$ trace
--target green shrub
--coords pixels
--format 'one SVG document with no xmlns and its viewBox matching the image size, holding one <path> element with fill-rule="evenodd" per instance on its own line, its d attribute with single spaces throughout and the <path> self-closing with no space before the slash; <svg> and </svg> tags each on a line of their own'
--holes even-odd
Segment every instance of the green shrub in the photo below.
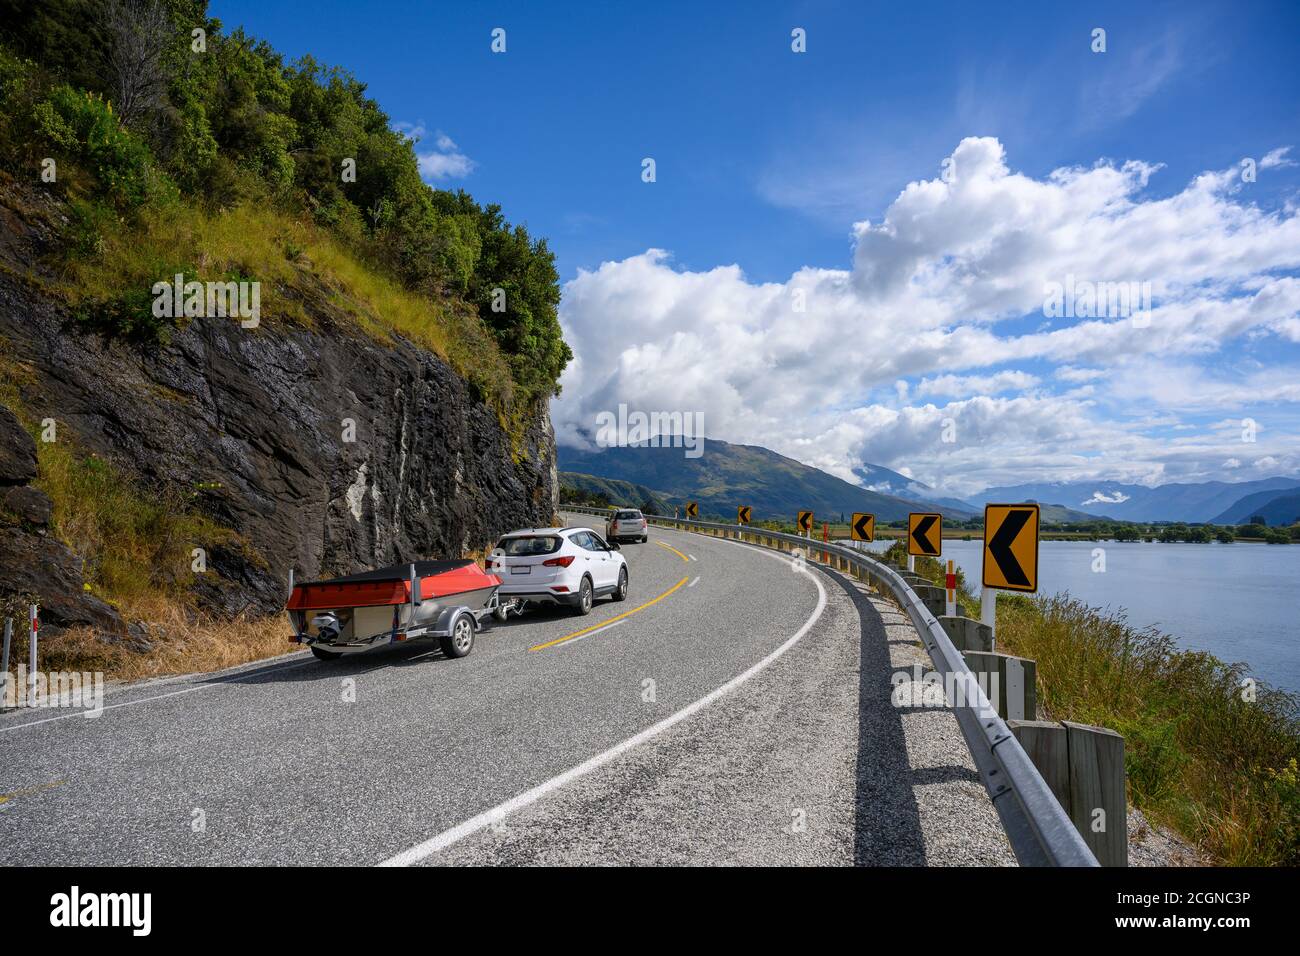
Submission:
<svg viewBox="0 0 1300 956">
<path fill-rule="evenodd" d="M 55 152 L 55 159 L 61 153 L 80 164 L 95 176 L 106 195 L 121 205 L 138 206 L 148 200 L 152 181 L 149 150 L 137 137 L 120 127 L 109 104 L 96 94 L 77 91 L 66 84 L 53 89 L 48 97 L 35 106 L 35 133 Z"/>
</svg>

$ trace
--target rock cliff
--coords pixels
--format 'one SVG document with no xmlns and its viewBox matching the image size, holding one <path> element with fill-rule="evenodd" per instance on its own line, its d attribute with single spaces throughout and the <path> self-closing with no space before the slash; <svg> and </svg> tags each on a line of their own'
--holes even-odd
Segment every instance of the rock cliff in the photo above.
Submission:
<svg viewBox="0 0 1300 956">
<path fill-rule="evenodd" d="M 197 509 L 236 533 L 225 541 L 193 542 L 206 550 L 209 572 L 196 575 L 195 593 L 205 607 L 226 614 L 282 608 L 290 567 L 303 579 L 420 557 L 455 556 L 483 546 L 508 528 L 549 523 L 557 504 L 554 438 L 544 404 L 513 442 L 493 412 L 441 358 L 396 335 L 376 340 L 331 304 L 327 288 L 305 306 L 312 325 L 279 323 L 267 316 L 256 329 L 244 329 L 236 319 L 194 319 L 162 346 L 140 347 L 85 331 L 56 297 L 42 292 L 41 265 L 57 227 L 58 209 L 33 218 L 30 202 L 0 204 L 0 357 L 33 373 L 19 400 L 29 420 L 54 419 L 59 437 L 109 461 L 144 487 L 185 495 Z M 0 592 L 33 586 L 66 622 L 111 625 L 112 610 L 92 598 L 81 599 L 76 562 L 48 531 L 48 502 L 28 484 L 34 476 L 34 450 L 8 413 L 2 411 L 1 551 L 18 557 L 0 559 Z"/>
</svg>

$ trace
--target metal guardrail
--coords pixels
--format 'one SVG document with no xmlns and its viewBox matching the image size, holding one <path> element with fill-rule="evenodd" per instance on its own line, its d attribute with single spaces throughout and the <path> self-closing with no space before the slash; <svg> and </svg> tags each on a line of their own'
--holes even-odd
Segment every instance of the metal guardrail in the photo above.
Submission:
<svg viewBox="0 0 1300 956">
<path fill-rule="evenodd" d="M 710 532 L 768 547 L 767 541 L 805 550 L 807 560 L 815 560 L 816 553 L 831 554 L 862 572 L 870 584 L 889 592 L 910 618 L 938 673 L 963 689 L 964 700 L 951 707 L 978 771 L 1021 866 L 1098 866 L 1098 861 L 1017 739 L 992 706 L 975 676 L 940 624 L 898 572 L 863 551 L 838 544 L 750 526 L 645 515 L 651 524 L 691 531 Z M 613 510 L 562 504 L 560 509 L 605 517 Z"/>
</svg>

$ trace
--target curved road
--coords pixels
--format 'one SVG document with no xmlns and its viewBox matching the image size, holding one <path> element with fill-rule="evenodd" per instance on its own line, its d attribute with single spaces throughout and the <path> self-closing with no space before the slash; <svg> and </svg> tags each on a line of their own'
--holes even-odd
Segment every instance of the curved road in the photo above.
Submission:
<svg viewBox="0 0 1300 956">
<path fill-rule="evenodd" d="M 481 633 L 471 657 L 453 661 L 420 644 L 327 664 L 302 653 L 218 673 L 110 688 L 102 716 L 92 720 L 72 711 L 34 710 L 0 716 L 0 828 L 9 864 L 393 864 L 533 863 L 978 864 L 1014 862 L 950 713 L 891 705 L 893 670 L 925 660 L 911 629 L 893 607 L 832 572 L 794 569 L 789 561 L 760 549 L 682 532 L 652 529 L 650 543 L 625 545 L 633 587 L 626 603 L 603 601 L 584 619 L 561 610 L 537 610 Z"/>
</svg>

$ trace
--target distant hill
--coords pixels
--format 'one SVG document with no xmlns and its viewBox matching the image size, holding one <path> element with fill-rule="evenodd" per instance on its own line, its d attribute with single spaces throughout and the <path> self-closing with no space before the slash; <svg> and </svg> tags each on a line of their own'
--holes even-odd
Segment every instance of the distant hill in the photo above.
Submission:
<svg viewBox="0 0 1300 956">
<path fill-rule="evenodd" d="M 1166 521 L 1209 522 L 1247 495 L 1263 491 L 1283 492 L 1300 488 L 1300 480 L 1284 476 L 1243 482 L 1173 483 L 1152 487 L 1108 481 L 1036 483 L 991 488 L 967 498 L 973 503 L 1027 501 L 1054 502 L 1091 515 L 1131 521 Z"/>
<path fill-rule="evenodd" d="M 1040 519 L 1043 524 L 1058 524 L 1095 522 L 1098 516 L 1075 510 L 1059 504 L 1049 504 L 1039 503 Z"/>
<path fill-rule="evenodd" d="M 1288 526 L 1300 519 L 1300 492 L 1279 492 L 1271 490 L 1247 495 L 1213 519 L 1215 524 L 1231 524 L 1235 525 L 1248 523 L 1253 516 L 1262 516 L 1269 527 Z"/>
<path fill-rule="evenodd" d="M 963 499 L 940 496 L 934 488 L 880 465 L 867 464 L 853 472 L 868 490 L 909 500 L 919 500 L 960 511 L 975 513 L 981 510 Z"/>
<path fill-rule="evenodd" d="M 895 520 L 914 510 L 935 510 L 952 517 L 970 517 L 972 509 L 914 497 L 908 498 L 869 490 L 758 446 L 738 445 L 707 438 L 700 458 L 686 458 L 682 448 L 633 446 L 582 451 L 561 446 L 557 450 L 558 465 L 564 471 L 620 480 L 663 492 L 678 502 L 693 499 L 700 503 L 701 518 L 708 514 L 731 518 L 740 504 L 753 507 L 755 518 L 792 518 L 797 510 L 812 509 L 819 520 L 846 518 L 854 511 L 871 512 L 880 520 Z M 903 483 L 909 479 L 890 471 Z"/>
<path fill-rule="evenodd" d="M 673 508 L 668 496 L 638 484 L 622 480 L 603 478 L 586 474 L 562 471 L 558 473 L 561 501 L 565 501 L 565 490 L 572 488 L 589 493 L 601 494 L 614 506 L 621 505 L 638 508 L 647 503 L 653 506 L 648 510 L 655 514 L 672 514 Z"/>
</svg>

